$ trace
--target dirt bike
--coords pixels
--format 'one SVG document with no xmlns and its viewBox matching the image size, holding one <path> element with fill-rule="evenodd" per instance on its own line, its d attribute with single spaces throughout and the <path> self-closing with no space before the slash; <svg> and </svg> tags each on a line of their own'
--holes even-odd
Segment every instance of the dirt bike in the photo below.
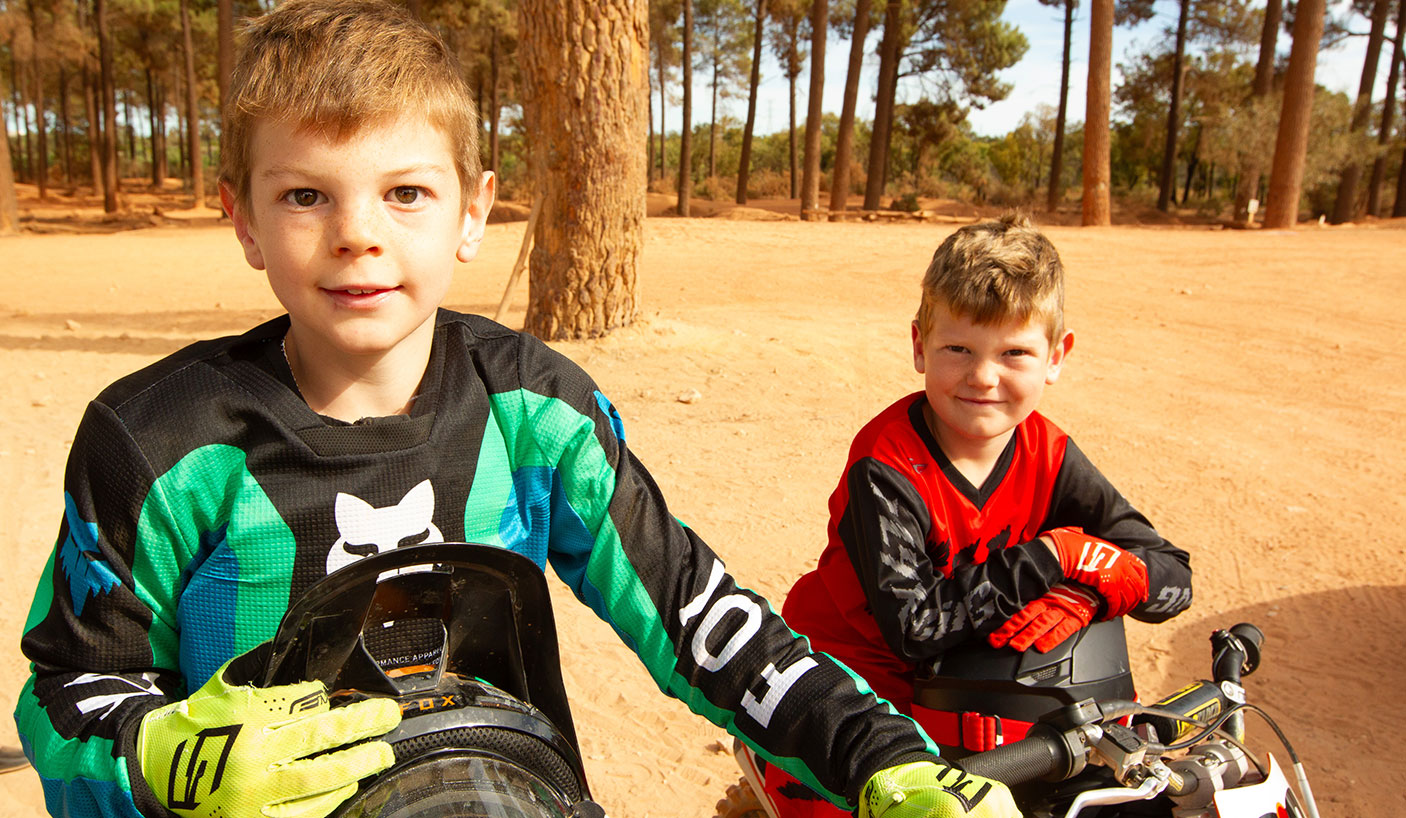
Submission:
<svg viewBox="0 0 1406 818">
<path fill-rule="evenodd" d="M 1022 739 L 953 760 L 962 770 L 1010 785 L 1026 818 L 1126 815 L 1184 818 L 1319 818 L 1302 764 L 1282 731 L 1263 710 L 1247 701 L 1240 679 L 1260 666 L 1263 633 L 1247 622 L 1212 633 L 1212 680 L 1198 680 L 1149 707 L 1118 695 L 1076 698 L 1078 692 L 1131 690 L 1121 623 L 1098 623 L 1049 657 L 972 646 L 967 656 L 945 657 L 946 674 L 920 676 L 915 689 L 915 703 L 956 709 L 964 699 L 989 695 L 997 677 L 1022 688 L 1015 708 L 1045 708 Z M 717 803 L 717 818 L 776 818 L 773 806 L 758 796 L 764 772 L 754 756 L 739 744 L 734 750 L 745 776 Z M 1272 753 L 1259 757 L 1244 745 L 1244 713 L 1262 716 L 1285 747 L 1297 785 L 1297 794 Z M 1041 673 L 1065 675 L 1047 687 L 1029 686 Z M 967 679 L 952 677 L 959 667 Z"/>
<path fill-rule="evenodd" d="M 267 649 L 262 686 L 313 680 L 325 682 L 332 706 L 375 697 L 396 698 L 402 711 L 402 724 L 385 737 L 397 759 L 393 768 L 367 781 L 333 815 L 340 818 L 602 818 L 605 812 L 591 800 L 562 680 L 552 607 L 544 574 L 529 558 L 505 549 L 460 543 L 405 546 L 359 560 L 319 580 L 290 607 Z"/>
</svg>

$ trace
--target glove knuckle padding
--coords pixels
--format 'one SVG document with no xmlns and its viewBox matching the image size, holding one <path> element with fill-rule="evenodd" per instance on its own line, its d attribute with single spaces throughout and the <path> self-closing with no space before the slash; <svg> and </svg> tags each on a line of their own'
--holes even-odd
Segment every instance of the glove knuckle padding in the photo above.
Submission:
<svg viewBox="0 0 1406 818">
<path fill-rule="evenodd" d="M 912 762 L 883 770 L 873 776 L 861 793 L 860 818 L 1019 818 L 1020 814 L 1007 787 L 996 781 L 970 775 L 959 769 L 943 763 L 925 762 Z"/>
</svg>

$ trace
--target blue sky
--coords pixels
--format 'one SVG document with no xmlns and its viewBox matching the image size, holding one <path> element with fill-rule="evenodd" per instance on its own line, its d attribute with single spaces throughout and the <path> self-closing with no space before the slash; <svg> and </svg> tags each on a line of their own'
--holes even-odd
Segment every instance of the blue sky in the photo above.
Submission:
<svg viewBox="0 0 1406 818">
<path fill-rule="evenodd" d="M 1063 30 L 1062 9 L 1042 5 L 1036 0 L 1009 0 L 1003 18 L 1022 29 L 1031 45 L 1020 63 L 1000 75 L 1014 87 L 1009 97 L 969 116 L 974 131 L 986 135 L 1003 135 L 1018 124 L 1023 114 L 1041 104 L 1057 105 Z M 1322 86 L 1355 96 L 1365 51 L 1365 36 L 1319 54 L 1316 79 Z M 786 81 L 773 57 L 764 55 L 758 106 L 758 133 L 770 133 L 786 129 L 788 114 Z M 1087 3 L 1082 3 L 1076 14 L 1072 37 L 1068 119 L 1073 122 L 1083 120 L 1087 62 L 1088 34 Z M 1162 36 L 1167 25 L 1175 25 L 1175 3 L 1157 3 L 1158 17 L 1134 29 L 1114 28 L 1114 84 L 1118 83 L 1117 64 Z M 832 39 L 826 47 L 825 111 L 838 113 L 842 106 L 849 42 Z M 877 31 L 871 34 L 858 103 L 859 117 L 871 119 L 877 74 Z M 706 73 L 695 70 L 694 122 L 707 122 L 710 115 Z M 797 79 L 797 118 L 804 120 L 809 78 L 806 72 Z M 746 118 L 746 98 L 720 103 L 720 109 L 740 121 Z M 1388 67 L 1385 53 L 1378 70 L 1376 100 L 1383 98 Z M 671 103 L 667 116 L 669 131 L 678 130 L 681 112 L 677 104 Z M 1280 52 L 1287 55 L 1291 37 L 1281 33 L 1278 45 Z M 1353 31 L 1366 31 L 1367 21 L 1359 17 L 1353 24 Z M 916 89 L 900 86 L 900 94 L 916 98 Z"/>
</svg>

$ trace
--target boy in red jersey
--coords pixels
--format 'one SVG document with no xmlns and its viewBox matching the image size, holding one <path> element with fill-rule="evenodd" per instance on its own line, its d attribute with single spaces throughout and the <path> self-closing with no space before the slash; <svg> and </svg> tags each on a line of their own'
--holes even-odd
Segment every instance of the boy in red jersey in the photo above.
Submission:
<svg viewBox="0 0 1406 818">
<path fill-rule="evenodd" d="M 998 221 L 965 226 L 940 245 L 924 278 L 921 305 L 912 326 L 914 367 L 924 377 L 924 390 L 896 401 L 858 432 L 830 506 L 828 541 L 816 568 L 795 582 L 782 611 L 789 625 L 865 678 L 874 691 L 917 720 L 940 745 L 988 749 L 990 736 L 968 735 L 982 726 L 913 705 L 914 672 L 966 640 L 987 639 L 992 646 L 1047 651 L 1094 620 L 1126 616 L 1157 623 L 1182 612 L 1191 602 L 1189 556 L 1162 538 L 1058 427 L 1035 411 L 1046 385 L 1055 383 L 1074 340 L 1063 324 L 1063 269 L 1054 246 L 1025 219 L 1011 214 Z M 782 818 L 841 814 L 772 766 L 766 776 L 766 792 Z M 1004 740 L 1020 738 L 1007 727 Z"/>
</svg>

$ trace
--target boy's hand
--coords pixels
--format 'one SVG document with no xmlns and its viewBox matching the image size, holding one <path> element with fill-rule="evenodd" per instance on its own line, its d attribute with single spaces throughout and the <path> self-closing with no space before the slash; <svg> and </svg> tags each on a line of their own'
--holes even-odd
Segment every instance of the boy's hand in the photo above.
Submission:
<svg viewBox="0 0 1406 818">
<path fill-rule="evenodd" d="M 1038 652 L 1047 652 L 1064 641 L 1070 636 L 1091 623 L 1099 605 L 1099 598 L 1089 590 L 1071 584 L 1061 583 L 1052 588 L 1046 595 L 1032 602 L 987 637 L 989 644 L 996 649 L 1008 645 L 1018 651 L 1025 651 L 1033 644 Z"/>
<path fill-rule="evenodd" d="M 874 775 L 860 792 L 858 818 L 1022 818 L 1007 787 L 1000 782 L 971 775 L 939 759 L 904 764 L 882 770 Z"/>
<path fill-rule="evenodd" d="M 391 746 L 383 741 L 370 741 L 333 752 L 324 752 L 386 733 L 400 723 L 398 703 L 381 697 L 330 710 L 325 686 L 319 681 L 264 688 L 235 684 L 227 662 L 202 688 L 188 698 L 144 715 L 136 739 L 143 776 L 158 800 L 175 813 L 193 818 L 323 818 L 356 791 L 358 779 L 386 770 L 395 762 Z"/>
<path fill-rule="evenodd" d="M 1141 559 L 1112 543 L 1071 527 L 1051 529 L 1043 535 L 1051 540 L 1065 577 L 1090 587 L 1106 601 L 1107 607 L 1102 619 L 1110 619 L 1124 615 L 1148 598 L 1148 583 L 1146 566 Z"/>
</svg>

